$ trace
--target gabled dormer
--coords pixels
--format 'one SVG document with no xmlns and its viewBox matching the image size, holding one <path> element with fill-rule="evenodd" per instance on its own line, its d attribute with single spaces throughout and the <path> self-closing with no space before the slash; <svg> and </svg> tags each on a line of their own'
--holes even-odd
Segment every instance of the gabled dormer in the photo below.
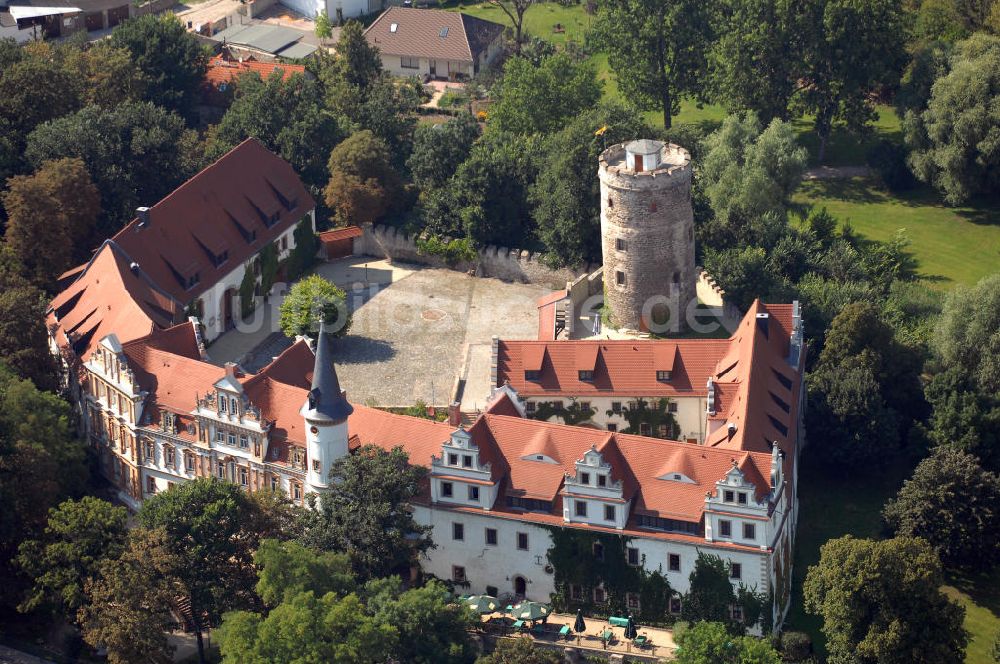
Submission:
<svg viewBox="0 0 1000 664">
<path fill-rule="evenodd" d="M 769 539 L 770 527 L 769 490 L 754 461 L 747 452 L 740 460 L 732 459 L 730 468 L 723 477 L 715 483 L 715 490 L 705 493 L 705 538 L 709 541 L 727 541 L 745 545 L 766 547 Z"/>
<path fill-rule="evenodd" d="M 443 443 L 441 456 L 432 456 L 430 473 L 432 500 L 436 503 L 447 503 L 491 509 L 496 499 L 498 484 L 493 480 L 491 464 L 481 458 L 481 451 L 469 432 L 460 427 Z"/>
<path fill-rule="evenodd" d="M 214 383 L 216 412 L 219 416 L 234 419 L 240 418 L 245 411 L 246 401 L 243 388 L 236 375 L 237 364 L 228 361 L 225 365 L 225 375 Z"/>
<path fill-rule="evenodd" d="M 566 473 L 563 488 L 563 520 L 568 523 L 584 523 L 613 528 L 622 529 L 627 521 L 630 503 L 624 496 L 623 481 L 614 479 L 612 466 L 595 444 L 574 464 L 574 473 Z"/>
</svg>

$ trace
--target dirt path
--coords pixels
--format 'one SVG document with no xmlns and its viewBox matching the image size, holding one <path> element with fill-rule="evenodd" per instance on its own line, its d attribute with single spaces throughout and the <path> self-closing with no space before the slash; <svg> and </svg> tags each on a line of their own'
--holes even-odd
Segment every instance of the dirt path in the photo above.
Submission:
<svg viewBox="0 0 1000 664">
<path fill-rule="evenodd" d="M 807 169 L 803 177 L 807 180 L 842 179 L 848 179 L 856 177 L 870 177 L 874 174 L 868 166 L 842 166 L 838 167 L 822 166 Z"/>
</svg>

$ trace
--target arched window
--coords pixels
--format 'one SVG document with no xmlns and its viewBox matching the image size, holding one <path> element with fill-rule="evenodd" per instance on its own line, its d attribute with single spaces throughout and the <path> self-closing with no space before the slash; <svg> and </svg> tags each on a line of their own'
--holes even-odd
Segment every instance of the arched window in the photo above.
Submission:
<svg viewBox="0 0 1000 664">
<path fill-rule="evenodd" d="M 607 206 L 610 208 L 614 208 L 614 202 L 611 196 L 609 195 L 607 202 Z"/>
</svg>

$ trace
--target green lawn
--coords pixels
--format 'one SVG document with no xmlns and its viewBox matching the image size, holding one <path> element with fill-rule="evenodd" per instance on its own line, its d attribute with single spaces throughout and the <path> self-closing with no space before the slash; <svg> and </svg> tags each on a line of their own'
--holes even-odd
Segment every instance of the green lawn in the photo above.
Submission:
<svg viewBox="0 0 1000 664">
<path fill-rule="evenodd" d="M 965 628 L 970 632 L 971 638 L 966 654 L 966 664 L 994 664 L 990 652 L 994 640 L 1000 629 L 1000 571 L 989 577 L 968 579 L 962 578 L 951 579 L 952 585 L 944 587 L 945 594 L 956 600 L 966 608 Z"/>
<path fill-rule="evenodd" d="M 849 222 L 857 232 L 873 240 L 888 240 L 902 227 L 911 241 L 911 250 L 918 261 L 920 273 L 944 289 L 958 284 L 973 284 L 986 275 L 1000 270 L 1000 202 L 982 200 L 963 207 L 946 207 L 934 191 L 924 188 L 898 194 L 891 194 L 879 188 L 872 180 L 858 178 L 849 180 L 806 181 L 795 195 L 796 203 L 823 206 L 843 222 Z"/>
</svg>

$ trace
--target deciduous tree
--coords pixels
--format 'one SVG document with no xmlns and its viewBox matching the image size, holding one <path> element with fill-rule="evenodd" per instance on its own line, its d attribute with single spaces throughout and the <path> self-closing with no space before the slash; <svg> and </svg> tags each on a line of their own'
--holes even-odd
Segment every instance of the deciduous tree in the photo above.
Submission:
<svg viewBox="0 0 1000 664">
<path fill-rule="evenodd" d="M 149 14 L 123 22 L 111 33 L 110 44 L 115 47 L 127 49 L 148 83 L 146 87 L 146 98 L 153 103 L 191 119 L 195 113 L 195 105 L 207 66 L 208 53 L 173 13 Z"/>
<path fill-rule="evenodd" d="M 1000 477 L 981 468 L 977 458 L 959 449 L 943 446 L 937 448 L 917 466 L 911 478 L 906 481 L 895 498 L 887 503 L 883 511 L 883 517 L 896 534 L 907 537 L 919 537 L 928 541 L 946 566 L 985 571 L 1000 561 Z"/>
<path fill-rule="evenodd" d="M 100 211 L 100 196 L 82 160 L 78 158 L 64 158 L 43 162 L 34 175 L 11 177 L 2 198 L 7 217 L 5 240 L 20 262 L 24 276 L 40 288 L 53 290 L 58 276 L 71 267 L 86 260 L 94 245 L 96 224 Z"/>
<path fill-rule="evenodd" d="M 285 335 L 291 338 L 302 336 L 315 337 L 322 321 L 326 333 L 336 336 L 343 336 L 349 331 L 351 317 L 347 305 L 345 292 L 331 282 L 318 275 L 310 275 L 293 285 L 288 295 L 280 305 L 280 326 Z"/>
<path fill-rule="evenodd" d="M 689 591 L 684 597 L 682 607 L 684 619 L 692 622 L 703 621 L 730 623 L 730 608 L 736 597 L 735 591 L 729 579 L 729 567 L 720 557 L 699 552 L 693 569 L 689 577 Z"/>
<path fill-rule="evenodd" d="M 523 39 L 523 26 L 524 16 L 528 9 L 533 5 L 535 0 L 489 0 L 490 4 L 494 5 L 502 10 L 510 20 L 514 30 L 515 42 L 515 51 L 519 53 Z"/>
<path fill-rule="evenodd" d="M 45 324 L 45 312 L 48 307 L 48 298 L 43 292 L 28 283 L 20 274 L 21 267 L 9 247 L 0 243 L 0 360 L 21 377 L 31 380 L 37 388 L 44 391 L 56 391 L 59 387 L 59 369 L 49 347 L 49 339 Z"/>
<path fill-rule="evenodd" d="M 401 180 L 392 165 L 388 146 L 370 131 L 365 130 L 356 133 L 341 143 L 330 153 L 329 164 L 330 179 L 325 190 L 325 199 L 328 205 L 334 209 L 336 218 L 339 222 L 359 225 L 378 221 L 397 203 L 401 190 Z"/>
<path fill-rule="evenodd" d="M 598 44 L 608 52 L 610 65 L 623 99 L 642 110 L 654 110 L 662 112 L 664 127 L 671 128 L 671 117 L 679 112 L 681 97 L 687 94 L 701 97 L 707 72 L 707 51 L 713 39 L 711 4 L 692 0 L 680 0 L 668 3 L 657 0 L 610 0 L 601 3 L 594 31 Z"/>
<path fill-rule="evenodd" d="M 464 114 L 440 124 L 422 124 L 415 129 L 413 151 L 407 162 L 415 183 L 424 191 L 442 187 L 455 172 L 468 155 L 473 144 L 480 134 L 479 125 L 470 114 Z"/>
<path fill-rule="evenodd" d="M 374 446 L 365 446 L 335 462 L 330 472 L 330 491 L 315 499 L 315 509 L 303 514 L 304 528 L 303 543 L 314 549 L 348 553 L 357 577 L 363 580 L 385 576 L 414 562 L 419 554 L 434 546 L 430 536 L 431 528 L 417 524 L 413 517 L 411 501 L 417 494 L 426 471 L 423 467 L 410 465 L 407 453 L 401 446 L 388 451 Z"/>
<path fill-rule="evenodd" d="M 727 631 L 726 626 L 720 622 L 698 622 L 682 632 L 677 637 L 678 648 L 676 658 L 677 664 L 779 664 L 782 660 L 780 655 L 767 641 L 747 636 L 735 637 Z"/>
<path fill-rule="evenodd" d="M 807 611 L 822 617 L 830 661 L 835 664 L 958 664 L 963 661 L 968 635 L 963 626 L 964 609 L 941 592 L 943 576 L 937 555 L 926 541 L 902 537 L 883 541 L 861 540 L 846 536 L 823 544 L 819 563 L 809 568 L 803 588 Z"/>
<path fill-rule="evenodd" d="M 476 664 L 562 664 L 565 660 L 563 656 L 558 650 L 536 646 L 534 640 L 528 637 L 522 637 L 513 639 L 501 639 L 496 642 L 496 646 L 493 652 L 478 659 Z"/>
<path fill-rule="evenodd" d="M 289 599 L 304 591 L 311 591 L 320 596 L 332 592 L 343 597 L 355 590 L 355 581 L 346 554 L 312 550 L 295 541 L 280 541 L 266 538 L 254 554 L 254 562 L 260 569 L 256 591 L 266 606 L 275 607 L 285 599 Z"/>
<path fill-rule="evenodd" d="M 22 542 L 19 549 L 18 564 L 33 581 L 34 586 L 18 608 L 26 612 L 46 606 L 65 613 L 71 619 L 75 619 L 77 610 L 86 602 L 85 587 L 95 581 L 102 566 L 107 560 L 117 560 L 124 552 L 127 536 L 126 522 L 129 515 L 126 510 L 98 498 L 86 496 L 78 501 L 68 500 L 50 510 L 47 525 L 39 538 Z"/>
</svg>

